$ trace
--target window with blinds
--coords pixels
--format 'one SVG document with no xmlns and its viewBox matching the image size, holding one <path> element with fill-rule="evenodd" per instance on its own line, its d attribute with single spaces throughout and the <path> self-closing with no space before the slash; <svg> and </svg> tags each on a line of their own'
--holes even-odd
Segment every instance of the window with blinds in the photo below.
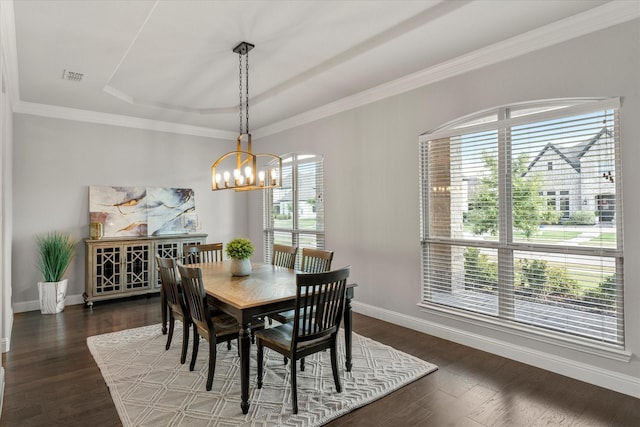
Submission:
<svg viewBox="0 0 640 427">
<path fill-rule="evenodd" d="M 624 347 L 623 314 L 623 259 L 619 157 L 619 103 L 617 99 L 547 101 L 499 108 L 467 118 L 420 136 L 421 224 L 423 306 L 463 310 L 467 315 L 490 316 L 505 325 L 556 336 L 601 343 L 618 348 Z"/>
<path fill-rule="evenodd" d="M 324 249 L 324 199 L 323 176 L 323 160 L 322 155 L 295 153 L 282 156 L 283 161 L 282 184 L 280 188 L 271 189 L 264 191 L 264 246 L 265 262 L 271 263 L 273 244 L 281 244 L 303 248 Z M 300 263 L 300 255 L 296 259 L 296 268 Z"/>
</svg>

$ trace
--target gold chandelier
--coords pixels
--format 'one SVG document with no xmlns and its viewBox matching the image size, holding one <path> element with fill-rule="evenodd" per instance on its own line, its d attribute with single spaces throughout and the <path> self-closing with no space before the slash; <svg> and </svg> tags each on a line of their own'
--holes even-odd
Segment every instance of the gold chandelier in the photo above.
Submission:
<svg viewBox="0 0 640 427">
<path fill-rule="evenodd" d="M 240 120 L 239 133 L 236 150 L 225 154 L 216 160 L 212 167 L 212 191 L 232 189 L 236 191 L 263 190 L 261 189 L 281 187 L 282 180 L 282 160 L 279 156 L 265 153 L 253 154 L 251 135 L 249 131 L 249 99 L 248 80 L 249 76 L 248 53 L 255 45 L 246 42 L 242 42 L 232 50 L 239 55 L 239 68 L 240 90 L 239 102 Z M 247 148 L 243 151 L 243 143 Z M 243 112 L 245 121 L 243 127 Z"/>
</svg>

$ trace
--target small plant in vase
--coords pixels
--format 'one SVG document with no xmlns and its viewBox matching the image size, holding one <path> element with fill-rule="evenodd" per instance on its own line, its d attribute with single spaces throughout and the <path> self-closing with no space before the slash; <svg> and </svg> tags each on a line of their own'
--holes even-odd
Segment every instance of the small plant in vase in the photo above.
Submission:
<svg viewBox="0 0 640 427">
<path fill-rule="evenodd" d="M 226 253 L 228 257 L 232 259 L 231 272 L 233 276 L 248 276 L 251 272 L 251 265 L 250 258 L 254 251 L 254 247 L 251 241 L 246 238 L 235 238 L 226 244 Z"/>
<path fill-rule="evenodd" d="M 44 282 L 38 282 L 38 287 L 41 310 L 41 313 L 46 314 L 58 313 L 64 309 L 68 279 L 62 279 L 63 276 L 75 254 L 75 248 L 76 242 L 67 234 L 59 232 L 51 232 L 44 236 L 37 237 L 36 242 L 39 254 L 38 262 L 38 266 L 44 278 Z"/>
</svg>

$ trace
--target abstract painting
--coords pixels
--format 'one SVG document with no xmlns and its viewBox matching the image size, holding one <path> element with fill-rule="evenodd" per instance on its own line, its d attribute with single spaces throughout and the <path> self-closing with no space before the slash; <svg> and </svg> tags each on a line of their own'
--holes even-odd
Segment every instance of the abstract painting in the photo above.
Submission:
<svg viewBox="0 0 640 427">
<path fill-rule="evenodd" d="M 197 229 L 197 216 L 195 212 L 194 191 L 191 189 L 137 187 L 96 186 L 89 186 L 89 200 L 90 222 L 99 222 L 103 224 L 104 237 L 118 237 L 141 236 L 186 233 Z"/>
</svg>

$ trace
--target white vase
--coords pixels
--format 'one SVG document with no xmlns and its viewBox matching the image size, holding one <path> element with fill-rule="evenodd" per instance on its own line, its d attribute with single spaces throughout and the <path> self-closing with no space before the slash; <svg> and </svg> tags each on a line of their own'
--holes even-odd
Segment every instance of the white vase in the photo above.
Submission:
<svg viewBox="0 0 640 427">
<path fill-rule="evenodd" d="M 246 276 L 251 274 L 252 268 L 251 263 L 249 257 L 244 259 L 232 259 L 231 264 L 230 271 L 233 276 Z"/>
<path fill-rule="evenodd" d="M 68 279 L 64 279 L 59 282 L 37 282 L 38 288 L 40 305 L 42 314 L 54 314 L 63 311 L 65 306 L 65 301 L 68 283 Z"/>
</svg>

